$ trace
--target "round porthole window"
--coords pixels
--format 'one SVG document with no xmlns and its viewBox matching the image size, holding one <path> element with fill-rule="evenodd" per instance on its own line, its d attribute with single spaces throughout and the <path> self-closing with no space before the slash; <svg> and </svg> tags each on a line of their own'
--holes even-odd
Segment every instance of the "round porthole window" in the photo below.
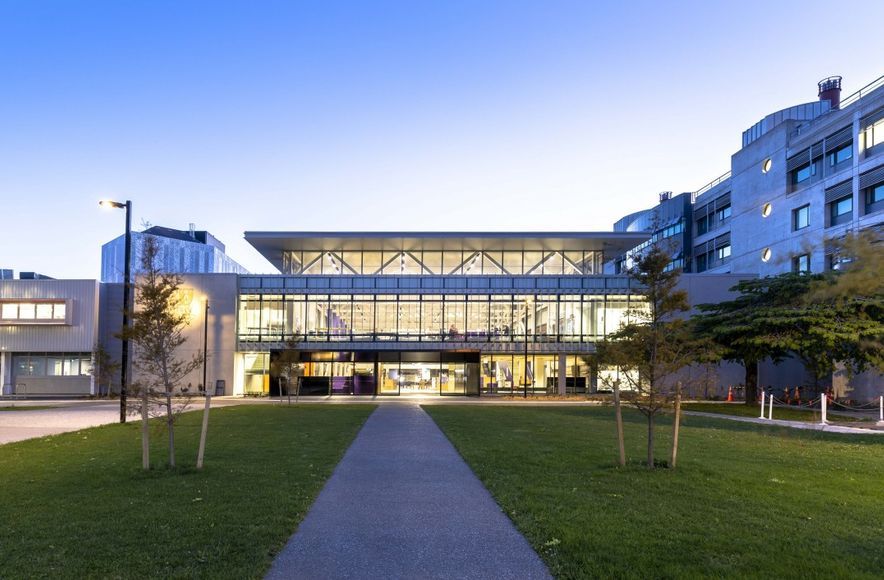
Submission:
<svg viewBox="0 0 884 580">
<path fill-rule="evenodd" d="M 767 262 L 771 259 L 772 253 L 770 248 L 765 248 L 762 253 L 762 260 L 763 262 Z"/>
<path fill-rule="evenodd" d="M 770 215 L 772 211 L 772 207 L 771 203 L 766 203 L 763 205 L 762 212 L 762 216 L 766 218 Z"/>
<path fill-rule="evenodd" d="M 763 161 L 762 168 L 762 172 L 766 174 L 767 173 L 769 172 L 772 166 L 772 161 L 769 157 Z"/>
</svg>

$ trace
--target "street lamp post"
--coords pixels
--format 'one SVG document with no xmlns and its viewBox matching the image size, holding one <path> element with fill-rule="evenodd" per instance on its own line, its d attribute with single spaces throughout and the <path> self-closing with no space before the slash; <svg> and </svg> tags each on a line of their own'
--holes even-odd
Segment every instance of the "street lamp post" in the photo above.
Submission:
<svg viewBox="0 0 884 580">
<path fill-rule="evenodd" d="M 209 397 L 208 385 L 207 382 L 207 351 L 208 329 L 209 303 L 208 297 L 205 301 L 204 320 L 204 338 L 203 359 L 202 380 L 204 395 L 205 397 Z"/>
<path fill-rule="evenodd" d="M 121 375 L 120 398 L 120 422 L 125 424 L 126 420 L 129 341 L 126 332 L 129 326 L 131 271 L 131 201 L 128 200 L 124 203 L 108 200 L 101 200 L 98 205 L 107 208 L 125 209 L 125 239 L 124 262 L 123 305 L 123 316 L 122 323 L 123 333 L 121 345 Z"/>
</svg>

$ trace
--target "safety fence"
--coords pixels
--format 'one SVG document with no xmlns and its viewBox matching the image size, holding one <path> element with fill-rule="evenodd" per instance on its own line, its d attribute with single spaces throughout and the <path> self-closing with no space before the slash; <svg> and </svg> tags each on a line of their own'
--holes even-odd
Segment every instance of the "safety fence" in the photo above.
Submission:
<svg viewBox="0 0 884 580">
<path fill-rule="evenodd" d="M 773 420 L 773 411 L 775 404 L 784 409 L 802 409 L 819 411 L 820 425 L 828 424 L 828 410 L 839 408 L 851 412 L 860 412 L 867 413 L 878 409 L 878 425 L 884 424 L 884 395 L 880 396 L 877 402 L 856 406 L 849 405 L 835 400 L 828 394 L 822 394 L 811 400 L 803 403 L 795 403 L 778 399 L 772 393 L 768 394 L 762 391 L 760 399 L 760 419 Z"/>
</svg>

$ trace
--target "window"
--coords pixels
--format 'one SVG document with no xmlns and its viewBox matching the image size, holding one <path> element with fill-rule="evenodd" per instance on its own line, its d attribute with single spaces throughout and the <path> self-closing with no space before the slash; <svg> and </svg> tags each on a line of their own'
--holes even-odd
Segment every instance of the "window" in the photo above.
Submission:
<svg viewBox="0 0 884 580">
<path fill-rule="evenodd" d="M 38 354 L 24 353 L 13 355 L 13 372 L 16 377 L 30 376 L 34 377 L 53 376 L 88 376 L 91 371 L 91 353 L 66 353 Z"/>
<path fill-rule="evenodd" d="M 63 301 L 30 301 L 6 300 L 0 303 L 0 322 L 7 324 L 28 324 L 65 323 L 66 306 Z"/>
<path fill-rule="evenodd" d="M 793 232 L 809 226 L 809 204 L 793 210 Z"/>
<path fill-rule="evenodd" d="M 701 235 L 707 233 L 708 229 L 708 218 L 709 217 L 705 216 L 697 220 L 697 235 Z"/>
<path fill-rule="evenodd" d="M 809 179 L 813 175 L 815 174 L 815 164 L 809 163 L 793 171 L 792 176 L 792 183 L 795 185 L 799 184 Z"/>
<path fill-rule="evenodd" d="M 697 272 L 704 272 L 707 268 L 707 254 L 704 253 L 697 256 L 696 260 L 696 264 Z"/>
<path fill-rule="evenodd" d="M 729 244 L 716 249 L 716 260 L 722 261 L 730 257 L 731 253 L 731 245 Z"/>
<path fill-rule="evenodd" d="M 681 233 L 684 231 L 684 225 L 681 221 L 673 225 L 669 226 L 661 231 L 660 235 L 662 239 L 665 239 Z"/>
<path fill-rule="evenodd" d="M 717 210 L 716 215 L 718 221 L 723 222 L 731 216 L 731 208 L 730 204 L 729 204 Z"/>
<path fill-rule="evenodd" d="M 683 268 L 684 264 L 683 258 L 680 258 L 670 261 L 664 269 L 664 272 L 667 272 Z"/>
<path fill-rule="evenodd" d="M 793 257 L 792 264 L 792 271 L 798 273 L 810 273 L 810 254 L 803 254 L 798 256 Z"/>
<path fill-rule="evenodd" d="M 867 214 L 884 209 L 884 183 L 880 183 L 867 189 L 865 193 L 865 213 Z"/>
<path fill-rule="evenodd" d="M 852 196 L 846 196 L 830 203 L 830 226 L 833 226 L 848 222 L 852 219 L 853 201 Z"/>
<path fill-rule="evenodd" d="M 866 128 L 863 133 L 864 137 L 864 148 L 867 150 L 880 144 L 884 143 L 884 118 L 871 125 Z"/>
<path fill-rule="evenodd" d="M 851 142 L 828 154 L 829 166 L 835 166 L 843 162 L 852 158 L 852 142 Z"/>
</svg>

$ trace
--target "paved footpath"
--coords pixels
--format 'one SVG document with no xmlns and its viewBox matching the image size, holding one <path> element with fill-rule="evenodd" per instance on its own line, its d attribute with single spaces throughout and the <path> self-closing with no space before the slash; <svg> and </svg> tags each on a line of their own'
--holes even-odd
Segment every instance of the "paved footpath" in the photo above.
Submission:
<svg viewBox="0 0 884 580">
<path fill-rule="evenodd" d="M 298 529 L 275 560 L 266 578 L 330 579 L 335 578 L 551 578 L 546 567 L 429 416 L 416 404 L 403 403 L 380 405 L 364 425 Z"/>
<path fill-rule="evenodd" d="M 873 435 L 884 435 L 884 431 L 879 426 L 866 428 L 841 425 L 822 424 L 803 421 L 779 420 L 775 419 L 773 420 L 763 419 L 759 417 L 750 417 L 729 415 L 694 411 L 684 411 L 685 415 L 729 420 L 771 426 L 769 425 L 788 427 L 797 429 L 850 434 Z M 833 419 L 838 419 L 834 415 Z"/>
</svg>

